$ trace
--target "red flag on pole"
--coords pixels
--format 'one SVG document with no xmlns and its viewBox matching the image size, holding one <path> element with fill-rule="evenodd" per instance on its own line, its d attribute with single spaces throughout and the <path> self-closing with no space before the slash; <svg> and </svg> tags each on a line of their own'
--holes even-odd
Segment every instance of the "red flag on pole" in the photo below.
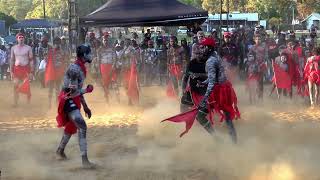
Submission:
<svg viewBox="0 0 320 180">
<path fill-rule="evenodd" d="M 52 58 L 53 58 L 53 56 L 52 49 L 50 49 L 48 53 L 47 66 L 46 64 L 45 73 L 45 85 L 47 86 L 49 81 L 51 81 L 55 80 L 56 77 L 55 70 Z"/>
<path fill-rule="evenodd" d="M 136 104 L 139 100 L 139 96 L 138 81 L 137 69 L 136 65 L 135 60 L 132 60 L 130 71 L 130 74 L 128 88 L 127 94 L 131 101 L 136 102 Z"/>
</svg>

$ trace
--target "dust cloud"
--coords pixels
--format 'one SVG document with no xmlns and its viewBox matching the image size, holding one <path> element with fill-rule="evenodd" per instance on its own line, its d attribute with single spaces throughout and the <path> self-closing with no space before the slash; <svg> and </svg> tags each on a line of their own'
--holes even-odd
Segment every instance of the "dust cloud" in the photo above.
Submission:
<svg viewBox="0 0 320 180">
<path fill-rule="evenodd" d="M 157 87 L 142 88 L 141 103 L 136 107 L 128 106 L 124 91 L 121 95 L 121 102 L 105 103 L 101 89 L 97 88 L 94 93 L 86 96 L 87 101 L 93 112 L 93 119 L 87 120 L 88 126 L 88 146 L 89 158 L 99 166 L 94 170 L 85 170 L 81 168 L 81 163 L 77 141 L 77 136 L 73 137 L 67 146 L 66 151 L 69 161 L 56 161 L 55 152 L 63 131 L 56 128 L 55 119 L 56 109 L 48 109 L 46 89 L 42 89 L 36 85 L 32 86 L 33 98 L 29 106 L 22 96 L 19 108 L 11 108 L 12 98 L 10 91 L 11 83 L 0 83 L 0 116 L 0 169 L 2 173 L 2 179 L 28 179 L 32 180 L 45 179 L 81 179 L 160 180 L 268 180 L 294 180 L 307 179 L 316 180 L 320 178 L 319 166 L 320 158 L 318 154 L 320 143 L 317 139 L 320 135 L 319 119 L 320 109 L 308 109 L 303 99 L 297 97 L 293 100 L 283 98 L 279 101 L 274 97 L 265 97 L 264 101 L 252 105 L 248 104 L 248 97 L 243 86 L 237 86 L 236 90 L 239 98 L 239 107 L 242 114 L 242 119 L 234 121 L 239 141 L 237 145 L 233 144 L 227 132 L 225 124 L 216 121 L 215 128 L 215 135 L 211 136 L 196 122 L 188 134 L 179 139 L 179 135 L 185 128 L 184 124 L 178 124 L 167 122 L 159 123 L 164 119 L 177 114 L 179 110 L 179 105 L 177 101 L 165 98 L 165 89 Z"/>
</svg>

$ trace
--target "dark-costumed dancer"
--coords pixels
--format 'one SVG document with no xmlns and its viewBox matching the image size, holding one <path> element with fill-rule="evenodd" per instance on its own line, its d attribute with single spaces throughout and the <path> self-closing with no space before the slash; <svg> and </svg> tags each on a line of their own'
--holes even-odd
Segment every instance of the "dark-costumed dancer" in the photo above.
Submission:
<svg viewBox="0 0 320 180">
<path fill-rule="evenodd" d="M 85 78 L 86 78 L 87 72 L 85 65 L 85 63 L 91 63 L 92 61 L 91 51 L 90 46 L 82 45 L 77 48 L 77 57 L 76 61 L 69 66 L 65 74 L 64 79 L 63 87 L 59 97 L 58 115 L 57 118 L 58 127 L 64 127 L 64 133 L 56 153 L 60 159 L 67 159 L 67 158 L 64 152 L 65 148 L 71 137 L 74 134 L 78 131 L 79 141 L 80 150 L 82 158 L 82 163 L 83 167 L 88 168 L 94 167 L 94 164 L 90 163 L 87 156 L 87 143 L 86 136 L 87 126 L 82 115 L 80 111 L 82 105 L 86 115 L 89 118 L 91 118 L 91 111 L 88 107 L 84 98 L 83 94 L 92 92 L 93 88 L 93 85 L 88 85 L 86 89 L 82 89 Z"/>
<path fill-rule="evenodd" d="M 173 117 L 169 118 L 163 121 L 182 122 L 186 122 L 186 130 L 179 136 L 182 136 L 189 131 L 192 126 L 195 119 L 211 134 L 214 132 L 213 125 L 213 121 L 207 116 L 211 117 L 214 112 L 218 112 L 221 116 L 221 120 L 225 120 L 229 129 L 229 134 L 231 135 L 233 142 L 237 141 L 236 131 L 233 124 L 232 120 L 235 118 L 239 118 L 240 114 L 237 107 L 237 98 L 234 90 L 231 83 L 227 80 L 224 67 L 223 67 L 221 59 L 218 55 L 215 50 L 215 41 L 211 38 L 207 38 L 200 43 L 200 49 L 201 55 L 199 58 L 203 59 L 206 63 L 205 67 L 207 74 L 207 79 L 202 82 L 198 82 L 196 86 L 201 87 L 207 86 L 204 95 L 201 95 L 201 93 L 196 92 L 191 89 L 191 93 L 193 98 L 194 107 L 195 108 L 191 110 Z"/>
</svg>

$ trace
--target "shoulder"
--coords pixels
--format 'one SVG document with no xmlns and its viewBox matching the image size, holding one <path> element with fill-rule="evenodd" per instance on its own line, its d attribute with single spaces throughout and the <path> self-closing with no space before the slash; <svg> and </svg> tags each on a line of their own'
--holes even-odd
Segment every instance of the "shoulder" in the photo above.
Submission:
<svg viewBox="0 0 320 180">
<path fill-rule="evenodd" d="M 77 73 L 81 71 L 81 69 L 77 64 L 73 63 L 72 62 L 69 66 L 67 71 L 71 73 Z"/>
<path fill-rule="evenodd" d="M 32 47 L 28 45 L 24 45 L 24 48 L 30 50 L 32 50 Z"/>
<path fill-rule="evenodd" d="M 207 66 L 213 66 L 217 64 L 218 62 L 218 58 L 215 56 L 213 55 L 209 57 L 206 63 Z"/>
<path fill-rule="evenodd" d="M 308 62 L 312 62 L 315 58 L 315 56 L 312 56 L 307 59 Z"/>
</svg>

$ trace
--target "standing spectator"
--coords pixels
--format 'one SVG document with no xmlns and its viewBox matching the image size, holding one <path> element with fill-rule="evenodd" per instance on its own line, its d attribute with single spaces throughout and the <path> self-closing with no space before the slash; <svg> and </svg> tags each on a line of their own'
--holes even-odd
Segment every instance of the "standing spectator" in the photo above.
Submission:
<svg viewBox="0 0 320 180">
<path fill-rule="evenodd" d="M 163 40 L 161 45 L 158 45 L 157 48 L 157 52 L 159 61 L 159 65 L 160 81 L 160 85 L 164 85 L 166 83 L 167 79 L 167 52 L 168 48 L 167 48 L 165 40 Z"/>
<path fill-rule="evenodd" d="M 4 78 L 5 75 L 7 79 L 8 78 L 7 74 L 8 64 L 7 58 L 6 49 L 4 45 L 1 45 L 0 48 L 0 67 L 1 75 L 0 77 L 2 81 Z"/>
<path fill-rule="evenodd" d="M 191 56 L 191 50 L 188 45 L 187 41 L 185 38 L 181 40 L 181 47 L 182 47 L 185 54 L 185 62 L 182 63 L 184 63 L 184 67 L 186 67 L 186 65 L 190 62 Z"/>
<path fill-rule="evenodd" d="M 143 51 L 143 55 L 144 71 L 144 85 L 148 86 L 152 85 L 152 83 L 156 75 L 158 62 L 158 58 L 156 49 L 154 47 L 154 42 L 151 40 L 149 40 L 148 43 L 148 48 Z"/>
<path fill-rule="evenodd" d="M 148 40 L 151 40 L 151 34 L 150 29 L 147 29 L 147 33 L 144 34 L 144 38 Z"/>
</svg>

